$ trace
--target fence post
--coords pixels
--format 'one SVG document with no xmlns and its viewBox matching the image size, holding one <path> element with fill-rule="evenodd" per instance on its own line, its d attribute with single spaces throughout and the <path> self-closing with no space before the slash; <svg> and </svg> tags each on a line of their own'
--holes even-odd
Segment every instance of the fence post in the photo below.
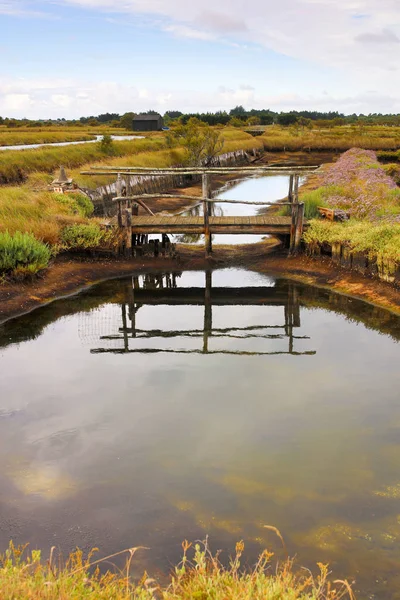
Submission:
<svg viewBox="0 0 400 600">
<path fill-rule="evenodd" d="M 212 243 L 210 230 L 209 225 L 209 218 L 211 210 L 211 204 L 206 200 L 210 199 L 210 191 L 209 174 L 205 173 L 202 176 L 202 190 L 203 202 L 204 224 L 205 245 L 206 257 L 208 257 L 212 252 Z"/>
<path fill-rule="evenodd" d="M 297 205 L 297 220 L 295 229 L 294 252 L 296 252 L 299 250 L 303 233 L 304 215 L 305 210 L 305 206 L 303 202 Z"/>
</svg>

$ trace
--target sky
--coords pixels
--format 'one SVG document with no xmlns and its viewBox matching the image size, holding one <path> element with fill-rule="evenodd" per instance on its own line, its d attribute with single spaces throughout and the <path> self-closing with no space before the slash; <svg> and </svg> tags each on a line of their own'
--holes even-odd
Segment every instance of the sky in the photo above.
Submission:
<svg viewBox="0 0 400 600">
<path fill-rule="evenodd" d="M 240 103 L 246 108 L 269 108 L 276 111 L 301 110 L 335 110 L 346 113 L 400 113 L 400 0 L 57 0 L 56 0 L 0 0 L 0 115 L 18 118 L 76 118 L 108 112 L 124 113 L 153 109 L 163 113 L 167 110 L 190 112 L 229 110 Z"/>
</svg>

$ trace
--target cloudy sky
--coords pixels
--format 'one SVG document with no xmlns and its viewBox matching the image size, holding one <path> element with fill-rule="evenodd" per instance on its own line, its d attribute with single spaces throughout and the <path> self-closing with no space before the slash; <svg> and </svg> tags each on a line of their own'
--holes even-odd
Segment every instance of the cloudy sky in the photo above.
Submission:
<svg viewBox="0 0 400 600">
<path fill-rule="evenodd" d="M 0 0 L 0 116 L 38 118 L 76 117 L 102 113 L 148 110 L 216 111 L 242 104 L 247 108 L 340 110 L 347 113 L 400 112 L 400 0 L 194 0 Z"/>
</svg>

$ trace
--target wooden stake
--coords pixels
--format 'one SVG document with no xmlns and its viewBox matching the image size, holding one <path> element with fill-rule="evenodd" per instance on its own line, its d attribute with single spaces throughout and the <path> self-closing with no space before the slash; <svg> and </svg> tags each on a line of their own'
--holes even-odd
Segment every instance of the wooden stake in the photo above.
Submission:
<svg viewBox="0 0 400 600">
<path fill-rule="evenodd" d="M 210 191 L 209 175 L 205 173 L 202 176 L 202 188 L 203 202 L 204 224 L 205 246 L 206 258 L 212 253 L 212 242 L 209 224 L 210 209 L 208 199 L 209 199 Z"/>
</svg>

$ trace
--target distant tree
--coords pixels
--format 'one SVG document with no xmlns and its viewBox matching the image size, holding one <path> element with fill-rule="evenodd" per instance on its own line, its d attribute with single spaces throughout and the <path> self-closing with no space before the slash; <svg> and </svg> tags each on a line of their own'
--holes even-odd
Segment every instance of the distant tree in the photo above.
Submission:
<svg viewBox="0 0 400 600">
<path fill-rule="evenodd" d="M 296 123 L 298 118 L 296 114 L 292 113 L 280 113 L 277 118 L 277 121 L 279 125 L 286 126 L 292 125 Z"/>
<path fill-rule="evenodd" d="M 118 120 L 120 119 L 120 115 L 117 113 L 106 113 L 98 115 L 97 120 L 100 123 L 108 123 L 114 120 Z"/>
<path fill-rule="evenodd" d="M 237 117 L 233 117 L 229 120 L 228 124 L 233 127 L 243 127 L 245 123 L 244 121 Z"/>
<path fill-rule="evenodd" d="M 250 126 L 254 126 L 261 125 L 261 118 L 258 116 L 252 116 L 247 119 L 246 124 Z"/>
<path fill-rule="evenodd" d="M 246 112 L 245 108 L 241 105 L 239 105 L 234 108 L 230 110 L 229 115 L 232 117 L 241 117 L 245 118 L 246 116 Z"/>
<path fill-rule="evenodd" d="M 121 127 L 127 130 L 133 130 L 133 120 L 135 116 L 135 112 L 126 112 L 121 118 L 119 122 Z"/>
<path fill-rule="evenodd" d="M 178 123 L 171 128 L 166 137 L 167 145 L 171 148 L 179 146 L 183 147 L 185 152 L 184 164 L 188 166 L 207 166 L 211 164 L 212 159 L 220 153 L 223 147 L 223 140 L 218 131 L 192 116 L 186 124 Z"/>
<path fill-rule="evenodd" d="M 167 117 L 171 119 L 176 119 L 182 116 L 183 114 L 182 112 L 178 111 L 166 111 L 164 115 L 164 119 Z"/>
</svg>

